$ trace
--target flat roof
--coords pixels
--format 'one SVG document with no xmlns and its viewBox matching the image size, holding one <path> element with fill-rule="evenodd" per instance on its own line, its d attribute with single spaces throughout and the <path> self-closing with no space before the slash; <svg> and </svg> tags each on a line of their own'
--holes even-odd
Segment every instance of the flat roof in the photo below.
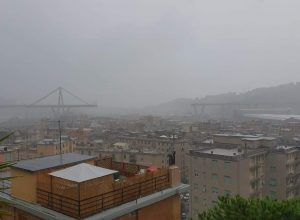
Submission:
<svg viewBox="0 0 300 220">
<path fill-rule="evenodd" d="M 82 182 L 113 174 L 119 172 L 117 171 L 108 169 L 91 165 L 86 163 L 82 163 L 65 169 L 50 173 L 49 175 L 57 177 L 79 183 Z"/>
<path fill-rule="evenodd" d="M 203 153 L 211 154 L 215 155 L 232 156 L 242 155 L 243 153 L 243 151 L 241 151 L 239 152 L 237 148 L 231 149 L 215 148 L 211 149 L 200 151 Z"/>
<path fill-rule="evenodd" d="M 220 133 L 216 134 L 213 134 L 213 136 L 226 137 L 230 137 L 245 138 L 257 138 L 261 136 L 259 135 L 248 135 L 237 133 L 231 133 L 233 134 L 227 133 Z"/>
<path fill-rule="evenodd" d="M 119 146 L 126 147 L 130 144 L 123 142 L 117 142 L 112 145 L 117 146 Z"/>
<path fill-rule="evenodd" d="M 40 141 L 37 143 L 40 145 L 50 145 L 59 144 L 60 142 L 58 139 L 44 139 Z M 62 139 L 61 141 L 61 143 L 65 143 L 66 141 Z"/>
<path fill-rule="evenodd" d="M 65 154 L 57 155 L 38 158 L 27 160 L 23 160 L 18 162 L 14 165 L 11 167 L 22 169 L 27 171 L 34 172 L 42 170 L 61 166 L 75 163 L 84 162 L 88 160 L 91 160 L 96 158 L 95 156 L 91 156 L 78 154 L 74 153 L 67 153 Z"/>
<path fill-rule="evenodd" d="M 296 150 L 296 147 L 294 146 L 277 146 L 276 149 L 279 150 L 287 150 L 295 148 Z"/>
<path fill-rule="evenodd" d="M 276 138 L 272 137 L 258 137 L 254 138 L 244 138 L 241 140 L 252 141 L 258 141 L 262 140 L 269 141 L 276 140 Z"/>
</svg>

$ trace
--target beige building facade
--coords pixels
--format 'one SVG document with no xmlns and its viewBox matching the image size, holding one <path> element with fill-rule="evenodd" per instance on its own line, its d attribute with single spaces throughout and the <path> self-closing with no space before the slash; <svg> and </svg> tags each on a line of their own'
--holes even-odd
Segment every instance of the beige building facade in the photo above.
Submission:
<svg viewBox="0 0 300 220">
<path fill-rule="evenodd" d="M 66 139 L 61 141 L 61 144 L 59 140 L 55 139 L 44 139 L 38 143 L 35 150 L 36 156 L 36 157 L 49 156 L 67 153 L 73 153 L 76 145 L 75 141 L 70 139 Z"/>
<path fill-rule="evenodd" d="M 236 195 L 238 194 L 245 197 L 261 196 L 263 191 L 264 177 L 265 174 L 264 169 L 264 163 L 266 155 L 266 152 L 263 148 L 254 152 L 248 152 L 247 156 L 243 151 L 237 148 L 230 149 L 212 148 L 203 150 L 191 150 L 189 154 L 190 158 L 189 163 L 189 178 L 191 187 L 190 208 L 191 217 L 196 218 L 200 212 L 201 213 L 214 206 L 219 196 L 228 194 L 229 195 Z"/>
<path fill-rule="evenodd" d="M 219 196 L 228 194 L 233 196 L 238 194 L 246 198 L 253 197 L 262 197 L 267 196 L 274 199 L 288 199 L 300 196 L 300 159 L 299 161 L 300 151 L 299 147 L 285 146 L 262 147 L 259 143 L 260 140 L 255 141 L 252 139 L 246 141 L 252 144 L 241 145 L 240 147 L 224 148 L 216 146 L 200 150 L 189 150 L 189 184 L 191 185 L 190 214 L 192 218 L 196 218 L 198 214 L 203 212 L 214 206 Z M 272 140 L 271 139 L 266 141 L 270 144 Z"/>
<path fill-rule="evenodd" d="M 147 166 L 155 165 L 156 166 L 160 168 L 169 166 L 168 158 L 165 154 L 154 151 L 145 151 L 129 150 L 125 151 L 109 150 L 99 150 L 97 154 L 101 157 L 112 157 L 114 162 L 115 161 L 117 162 L 132 163 Z"/>
</svg>

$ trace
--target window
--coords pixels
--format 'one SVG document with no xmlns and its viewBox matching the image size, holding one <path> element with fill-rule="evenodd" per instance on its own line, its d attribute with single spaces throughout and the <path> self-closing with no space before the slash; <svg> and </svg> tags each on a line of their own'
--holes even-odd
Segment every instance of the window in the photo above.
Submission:
<svg viewBox="0 0 300 220">
<path fill-rule="evenodd" d="M 215 182 L 219 181 L 218 180 L 218 175 L 216 174 L 212 174 L 212 180 Z"/>
<path fill-rule="evenodd" d="M 232 182 L 232 178 L 229 176 L 224 176 L 224 183 L 227 184 L 231 184 Z"/>
<path fill-rule="evenodd" d="M 212 168 L 216 169 L 218 166 L 218 162 L 219 161 L 215 160 L 210 161 L 212 162 Z"/>
<path fill-rule="evenodd" d="M 194 202 L 197 203 L 199 202 L 199 200 L 198 196 L 194 196 Z"/>
<path fill-rule="evenodd" d="M 270 172 L 273 173 L 275 173 L 277 169 L 276 166 L 271 166 L 270 168 Z"/>
<path fill-rule="evenodd" d="M 225 161 L 224 164 L 224 169 L 227 171 L 231 169 L 231 162 Z"/>
<path fill-rule="evenodd" d="M 202 192 L 206 192 L 206 185 L 203 185 Z"/>
<path fill-rule="evenodd" d="M 196 183 L 194 183 L 194 189 L 197 190 L 198 188 L 198 184 Z"/>
<path fill-rule="evenodd" d="M 276 199 L 277 195 L 278 194 L 274 191 L 270 191 L 270 196 L 272 199 Z"/>
<path fill-rule="evenodd" d="M 194 170 L 194 176 L 198 176 L 198 171 L 196 170 Z"/>
<path fill-rule="evenodd" d="M 216 187 L 212 187 L 212 193 L 216 193 L 216 195 L 219 191 L 220 190 Z"/>
<path fill-rule="evenodd" d="M 224 190 L 224 195 L 229 195 L 230 196 L 231 195 L 231 191 L 229 190 Z"/>
<path fill-rule="evenodd" d="M 277 184 L 277 180 L 273 178 L 271 179 L 270 180 L 269 185 L 273 187 L 275 187 Z"/>
</svg>

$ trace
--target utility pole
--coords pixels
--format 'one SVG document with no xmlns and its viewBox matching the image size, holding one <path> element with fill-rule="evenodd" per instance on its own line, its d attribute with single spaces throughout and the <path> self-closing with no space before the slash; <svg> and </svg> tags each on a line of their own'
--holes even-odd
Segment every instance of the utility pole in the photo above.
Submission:
<svg viewBox="0 0 300 220">
<path fill-rule="evenodd" d="M 59 134 L 59 139 L 60 151 L 60 155 L 62 155 L 62 151 L 61 140 L 61 122 L 62 121 L 58 120 Z"/>
</svg>

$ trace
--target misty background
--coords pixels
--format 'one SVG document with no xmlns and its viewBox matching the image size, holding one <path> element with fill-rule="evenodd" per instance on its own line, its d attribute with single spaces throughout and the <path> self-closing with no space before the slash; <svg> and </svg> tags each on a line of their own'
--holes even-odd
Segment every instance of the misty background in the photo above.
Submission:
<svg viewBox="0 0 300 220">
<path fill-rule="evenodd" d="M 59 86 L 65 87 L 88 102 L 97 102 L 100 107 L 118 106 L 123 108 L 134 107 L 142 107 L 166 102 L 178 98 L 194 98 L 214 94 L 233 92 L 244 92 L 259 87 L 273 86 L 284 83 L 300 81 L 299 67 L 300 37 L 300 18 L 299 13 L 300 1 L 296 0 L 208 0 L 190 0 L 186 1 L 172 0 L 113 0 L 107 1 L 101 0 L 61 0 L 57 1 L 23 0 L 0 0 L 0 73 L 1 79 L 0 102 L 24 103 L 29 104 Z"/>
</svg>

